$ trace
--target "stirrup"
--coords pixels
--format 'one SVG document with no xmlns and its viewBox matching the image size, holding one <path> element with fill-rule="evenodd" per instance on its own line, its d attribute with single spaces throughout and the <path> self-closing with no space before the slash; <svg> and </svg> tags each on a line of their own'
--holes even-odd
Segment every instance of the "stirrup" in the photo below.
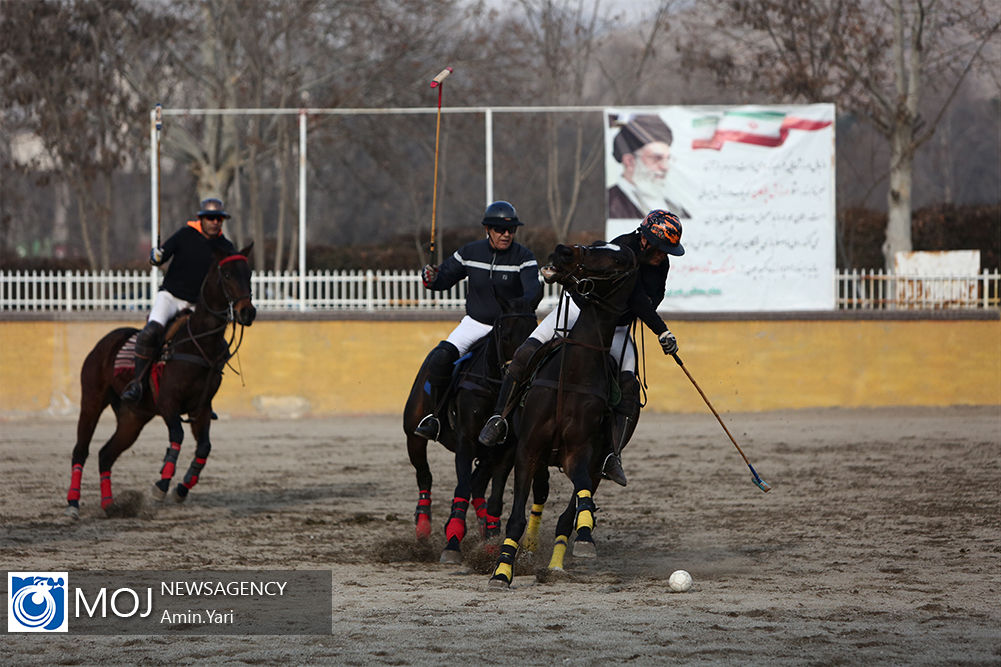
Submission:
<svg viewBox="0 0 1001 667">
<path fill-rule="evenodd" d="M 129 381 L 129 382 L 123 390 L 120 397 L 123 402 L 138 402 L 142 397 L 143 392 L 142 381 L 134 379 Z"/>
<path fill-rule="evenodd" d="M 602 472 L 602 476 L 624 487 L 627 485 L 627 480 L 623 469 L 621 465 L 621 459 L 615 453 L 609 453 L 603 464 Z"/>
<path fill-rule="evenodd" d="M 503 442 L 507 438 L 508 426 L 507 422 L 501 415 L 497 414 L 490 417 L 482 429 L 478 437 L 479 443 L 488 447 L 493 446 L 500 442 Z"/>
<path fill-rule="evenodd" d="M 440 422 L 434 414 L 427 414 L 421 421 L 415 429 L 414 434 L 429 440 L 437 440 L 440 432 Z"/>
</svg>

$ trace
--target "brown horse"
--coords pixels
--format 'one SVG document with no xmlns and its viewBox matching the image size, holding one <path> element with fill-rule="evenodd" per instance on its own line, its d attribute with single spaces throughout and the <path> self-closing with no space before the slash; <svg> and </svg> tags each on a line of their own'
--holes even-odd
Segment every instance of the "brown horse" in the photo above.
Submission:
<svg viewBox="0 0 1001 667">
<path fill-rule="evenodd" d="M 500 533 L 499 517 L 502 507 L 504 486 L 512 465 L 509 449 L 502 447 L 485 448 L 476 441 L 478 433 L 494 406 L 505 367 L 516 349 L 536 327 L 535 310 L 542 295 L 541 289 L 535 301 L 498 299 L 502 309 L 490 333 L 478 342 L 459 363 L 439 414 L 443 415 L 439 442 L 455 454 L 455 470 L 457 478 L 449 519 L 445 527 L 446 545 L 441 555 L 441 563 L 461 563 L 461 544 L 466 531 L 465 516 L 471 502 L 480 521 L 483 537 L 490 537 Z M 409 458 L 416 471 L 419 499 L 415 513 L 416 535 L 420 541 L 430 537 L 432 475 L 427 456 L 428 440 L 415 434 L 414 430 L 423 416 L 432 411 L 430 394 L 427 389 L 428 368 L 426 363 L 419 369 L 404 409 L 403 420 Z M 484 498 L 486 487 L 492 483 L 489 500 Z"/>
<path fill-rule="evenodd" d="M 211 449 L 209 437 L 213 398 L 221 384 L 223 368 L 235 352 L 232 345 L 236 337 L 236 326 L 240 325 L 240 342 L 244 326 L 250 326 L 257 315 L 251 300 L 251 273 L 248 258 L 254 243 L 234 254 L 218 252 L 202 284 L 199 299 L 193 312 L 180 315 L 169 324 L 163 366 L 155 365 L 150 375 L 152 387 L 143 392 L 143 398 L 137 403 L 123 403 L 119 396 L 132 375 L 132 367 L 115 368 L 121 350 L 139 330 L 132 328 L 119 328 L 105 335 L 86 357 L 81 370 L 81 406 L 77 429 L 77 440 L 72 455 L 71 483 L 67 496 L 66 516 L 78 519 L 82 470 L 88 456 L 90 443 L 101 414 L 110 404 L 116 416 L 116 430 L 99 452 L 101 506 L 109 514 L 115 514 L 111 486 L 111 469 L 118 457 L 135 442 L 144 426 L 159 413 L 169 428 L 169 443 L 159 479 L 152 488 L 154 497 L 162 501 L 170 485 L 183 439 L 182 415 L 189 415 L 197 451 L 184 479 L 174 488 L 173 498 L 181 503 L 196 483 Z M 230 320 L 233 324 L 232 337 L 227 341 L 226 331 Z"/>
<path fill-rule="evenodd" d="M 559 518 L 550 570 L 562 570 L 565 551 L 572 529 L 576 527 L 575 556 L 595 557 L 592 532 L 596 507 L 592 498 L 600 481 L 603 458 L 611 438 L 610 403 L 612 380 L 617 374 L 611 370 L 609 351 L 617 320 L 624 311 L 637 277 L 637 260 L 631 249 L 601 242 L 587 246 L 558 246 L 550 258 L 555 272 L 549 277 L 565 287 L 581 310 L 568 334 L 542 350 L 556 348 L 539 364 L 514 420 L 517 441 L 513 500 L 504 543 L 490 582 L 491 586 L 508 587 L 513 579 L 513 564 L 527 524 L 530 528 L 528 538 L 535 540 L 525 515 L 529 487 L 547 472 L 547 466 L 560 466 L 575 487 L 569 505 Z"/>
</svg>

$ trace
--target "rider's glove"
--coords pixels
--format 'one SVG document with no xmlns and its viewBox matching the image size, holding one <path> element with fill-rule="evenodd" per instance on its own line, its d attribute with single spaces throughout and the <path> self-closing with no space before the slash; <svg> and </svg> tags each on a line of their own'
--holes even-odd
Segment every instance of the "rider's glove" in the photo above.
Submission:
<svg viewBox="0 0 1001 667">
<path fill-rule="evenodd" d="M 161 248 L 155 247 L 150 250 L 150 256 L 149 260 L 151 265 L 158 266 L 162 263 L 163 259 L 163 252 Z"/>
<path fill-rule="evenodd" d="M 437 278 L 439 271 L 436 267 L 429 265 L 425 265 L 422 270 L 422 280 L 425 287 L 430 288 Z"/>
<path fill-rule="evenodd" d="M 658 336 L 658 340 L 662 346 L 663 350 L 666 355 L 672 355 L 677 353 L 679 348 L 676 338 L 669 330 L 666 330 Z"/>
</svg>

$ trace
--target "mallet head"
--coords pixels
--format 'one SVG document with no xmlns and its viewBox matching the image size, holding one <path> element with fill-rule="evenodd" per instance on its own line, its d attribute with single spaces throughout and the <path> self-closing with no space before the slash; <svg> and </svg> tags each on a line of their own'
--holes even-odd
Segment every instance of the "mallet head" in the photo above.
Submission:
<svg viewBox="0 0 1001 667">
<path fill-rule="evenodd" d="M 445 78 L 447 78 L 453 71 L 453 67 L 447 67 L 444 69 L 435 76 L 430 85 L 431 88 L 435 88 L 442 84 Z"/>
</svg>

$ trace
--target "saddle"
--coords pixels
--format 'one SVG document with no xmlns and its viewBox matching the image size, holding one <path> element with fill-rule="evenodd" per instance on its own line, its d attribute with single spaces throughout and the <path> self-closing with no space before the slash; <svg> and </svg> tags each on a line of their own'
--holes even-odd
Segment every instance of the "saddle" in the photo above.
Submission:
<svg viewBox="0 0 1001 667">
<path fill-rule="evenodd" d="M 165 331 L 164 339 L 159 352 L 150 369 L 149 378 L 149 384 L 154 393 L 154 399 L 159 395 L 159 382 L 166 362 L 170 357 L 170 345 L 181 330 L 187 323 L 193 312 L 189 309 L 184 309 L 168 321 Z M 123 376 L 131 380 L 135 369 L 135 343 L 139 332 L 137 331 L 128 338 L 117 352 L 114 363 L 113 372 L 115 376 Z"/>
<path fill-rule="evenodd" d="M 566 339 L 562 337 L 556 337 L 543 344 L 535 353 L 529 363 L 530 372 L 528 381 L 519 390 L 518 405 L 523 407 L 527 391 L 531 386 L 536 385 L 563 391 L 588 394 L 596 396 L 604 400 L 609 409 L 615 408 L 621 400 L 621 389 L 618 382 L 618 374 L 613 360 L 605 354 L 606 378 L 607 382 L 594 386 L 583 385 L 562 382 L 560 378 L 553 380 L 538 377 L 538 372 L 547 362 L 552 361 L 559 363 L 556 357 L 561 353 L 564 346 L 568 344 Z"/>
</svg>

